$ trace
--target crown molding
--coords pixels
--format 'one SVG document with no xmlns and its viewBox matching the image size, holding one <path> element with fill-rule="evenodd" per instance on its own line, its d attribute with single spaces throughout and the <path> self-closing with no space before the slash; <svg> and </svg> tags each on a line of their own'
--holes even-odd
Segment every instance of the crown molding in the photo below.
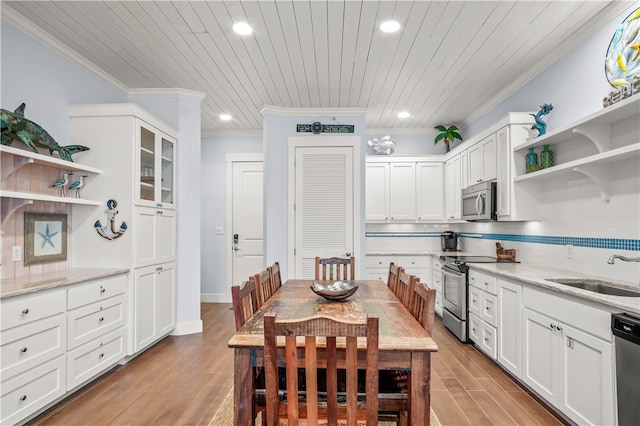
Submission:
<svg viewBox="0 0 640 426">
<path fill-rule="evenodd" d="M 173 97 L 193 99 L 198 101 L 202 101 L 206 97 L 207 93 L 187 89 L 177 88 L 137 88 L 133 89 L 128 89 L 128 97 Z"/>
<path fill-rule="evenodd" d="M 367 136 L 386 135 L 432 135 L 438 132 L 434 129 L 416 128 L 366 128 L 365 132 Z"/>
<path fill-rule="evenodd" d="M 230 136 L 234 137 L 239 136 L 263 136 L 263 129 L 254 129 L 232 130 L 225 130 L 207 129 L 203 129 L 201 133 L 201 137 L 215 137 Z"/>
<path fill-rule="evenodd" d="M 269 113 L 291 116 L 307 116 L 305 115 L 314 116 L 320 115 L 331 116 L 365 116 L 368 110 L 364 108 L 287 108 L 270 105 L 266 105 L 259 111 L 263 116 Z"/>
<path fill-rule="evenodd" d="M 3 2 L 1 12 L 1 17 L 34 39 L 70 61 L 84 69 L 96 78 L 110 86 L 123 95 L 127 95 L 129 88 L 119 81 L 94 64 L 81 56 L 46 32 L 36 26 L 30 21 L 7 4 Z"/>
</svg>

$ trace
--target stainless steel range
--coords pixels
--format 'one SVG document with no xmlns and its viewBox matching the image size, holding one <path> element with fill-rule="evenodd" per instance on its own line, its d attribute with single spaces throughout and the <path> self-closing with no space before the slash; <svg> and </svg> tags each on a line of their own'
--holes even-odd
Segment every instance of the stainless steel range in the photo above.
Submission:
<svg viewBox="0 0 640 426">
<path fill-rule="evenodd" d="M 442 261 L 443 285 L 443 323 L 457 338 L 463 342 L 467 342 L 467 330 L 468 308 L 467 302 L 468 296 L 468 275 L 467 277 L 468 268 L 467 263 L 495 263 L 510 262 L 497 258 L 486 256 L 439 256 Z"/>
</svg>

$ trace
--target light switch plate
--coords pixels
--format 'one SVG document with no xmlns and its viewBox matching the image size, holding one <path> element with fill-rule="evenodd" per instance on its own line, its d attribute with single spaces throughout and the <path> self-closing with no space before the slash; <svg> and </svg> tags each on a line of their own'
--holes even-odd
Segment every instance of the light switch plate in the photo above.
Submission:
<svg viewBox="0 0 640 426">
<path fill-rule="evenodd" d="M 16 262 L 21 260 L 21 246 L 12 246 L 12 261 Z"/>
<path fill-rule="evenodd" d="M 216 235 L 222 235 L 223 233 L 223 227 L 216 227 Z"/>
<path fill-rule="evenodd" d="M 573 252 L 574 246 L 572 245 L 566 245 L 567 251 L 567 257 L 568 259 L 572 259 L 573 257 Z"/>
</svg>

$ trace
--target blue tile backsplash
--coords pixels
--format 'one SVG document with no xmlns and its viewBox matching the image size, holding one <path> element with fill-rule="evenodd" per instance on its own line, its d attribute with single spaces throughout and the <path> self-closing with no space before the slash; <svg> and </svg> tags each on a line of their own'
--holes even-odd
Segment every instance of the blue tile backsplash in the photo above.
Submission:
<svg viewBox="0 0 640 426">
<path fill-rule="evenodd" d="M 553 236 L 510 234 L 482 233 L 474 233 L 462 232 L 460 234 L 462 238 L 471 238 L 492 240 L 513 241 L 539 244 L 562 245 L 572 245 L 578 247 L 599 248 L 621 250 L 640 251 L 640 240 L 634 239 L 601 238 L 587 237 Z M 366 232 L 365 237 L 404 237 L 439 238 L 441 232 Z"/>
</svg>

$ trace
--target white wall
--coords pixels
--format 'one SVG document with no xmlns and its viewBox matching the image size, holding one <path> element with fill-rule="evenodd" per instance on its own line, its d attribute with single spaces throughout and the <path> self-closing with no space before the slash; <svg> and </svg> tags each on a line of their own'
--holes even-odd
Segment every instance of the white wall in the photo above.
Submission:
<svg viewBox="0 0 640 426">
<path fill-rule="evenodd" d="M 126 97 L 127 96 L 30 37 L 2 19 L 1 24 L 1 108 L 13 110 L 22 102 L 26 103 L 25 115 L 42 126 L 62 145 L 70 144 L 69 105 L 80 104 L 134 102 L 178 129 L 178 201 L 181 205 L 178 215 L 178 292 L 177 319 L 181 329 L 185 332 L 197 331 L 201 327 L 199 305 L 200 279 L 200 243 L 200 202 L 200 101 L 192 97 L 171 96 L 163 98 Z M 73 264 L 72 258 L 72 266 L 79 267 L 84 265 Z"/>
<path fill-rule="evenodd" d="M 273 113 L 265 114 L 263 123 L 264 139 L 264 213 L 265 265 L 271 264 L 276 261 L 280 262 L 283 278 L 286 279 L 288 268 L 288 209 L 288 136 L 302 136 L 306 134 L 296 133 L 296 124 L 313 122 L 315 117 L 304 115 L 301 110 L 300 115 L 281 115 Z M 360 247 L 364 250 L 365 219 L 364 214 L 364 196 L 365 150 L 366 138 L 365 134 L 364 115 L 353 115 L 349 116 L 336 116 L 336 122 L 354 125 L 354 133 L 349 135 L 362 137 L 360 165 L 362 165 L 360 180 L 362 186 L 360 190 L 361 216 L 361 228 L 355 231 L 360 235 Z M 315 135 L 308 133 L 310 137 L 321 138 L 332 134 L 326 134 Z M 364 271 L 364 262 L 359 262 L 358 268 Z"/>
<path fill-rule="evenodd" d="M 226 213 L 226 155 L 233 153 L 262 153 L 262 135 L 257 136 L 219 136 L 202 138 L 201 153 L 201 207 L 202 211 L 201 222 L 202 237 L 201 242 L 201 294 L 202 300 L 210 302 L 231 302 L 230 285 L 227 281 L 226 262 L 227 251 L 226 246 L 230 230 L 226 229 L 227 220 Z M 215 227 L 224 227 L 224 235 L 215 235 Z"/>
</svg>

